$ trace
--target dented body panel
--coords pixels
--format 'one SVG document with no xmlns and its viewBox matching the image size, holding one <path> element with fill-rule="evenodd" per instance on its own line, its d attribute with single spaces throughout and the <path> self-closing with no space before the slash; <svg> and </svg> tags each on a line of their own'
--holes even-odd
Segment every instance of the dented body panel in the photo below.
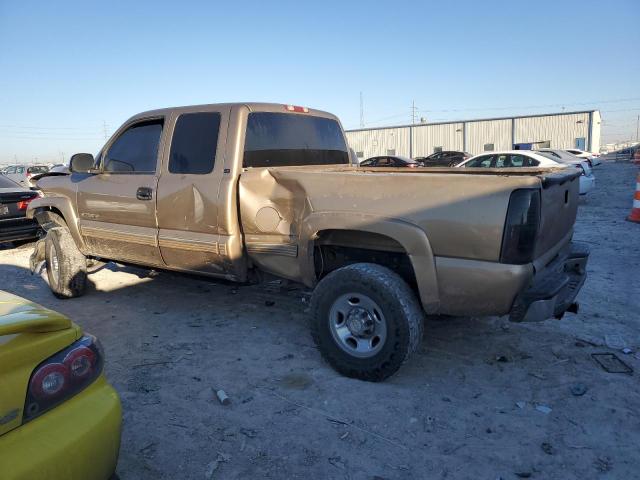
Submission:
<svg viewBox="0 0 640 480">
<path fill-rule="evenodd" d="M 299 166 L 247 167 L 243 164 L 248 117 L 255 112 L 284 113 L 283 105 L 251 103 L 191 106 L 145 112 L 129 119 L 104 146 L 104 153 L 127 128 L 150 119 L 162 119 L 163 127 L 155 173 L 140 175 L 111 174 L 100 170 L 40 180 L 46 196 L 31 203 L 30 213 L 54 207 L 61 212 L 82 252 L 88 255 L 190 272 L 242 282 L 256 278 L 263 271 L 313 287 L 328 270 L 344 263 L 367 260 L 367 252 L 403 272 L 406 280 L 414 287 L 426 312 L 462 315 L 508 314 L 516 297 L 570 240 L 577 210 L 578 174 L 566 169 L 519 168 L 515 169 L 391 168 L 364 169 L 347 164 Z M 184 114 L 213 111 L 221 116 L 213 170 L 203 174 L 176 174 L 169 171 L 170 148 L 177 120 Z M 540 191 L 541 201 L 540 224 L 533 261 L 520 266 L 500 263 L 506 217 L 512 192 L 523 189 Z M 337 118 L 325 112 L 307 109 L 286 114 L 316 117 L 338 122 Z M 153 190 L 152 200 L 136 200 L 136 192 L 141 186 Z"/>
</svg>

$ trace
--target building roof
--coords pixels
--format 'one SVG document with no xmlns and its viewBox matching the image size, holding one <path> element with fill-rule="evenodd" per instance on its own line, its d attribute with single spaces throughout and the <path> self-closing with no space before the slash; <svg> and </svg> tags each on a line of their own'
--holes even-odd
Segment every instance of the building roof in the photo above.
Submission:
<svg viewBox="0 0 640 480">
<path fill-rule="evenodd" d="M 507 120 L 525 118 L 529 118 L 555 116 L 585 114 L 599 112 L 599 110 L 595 109 L 593 110 L 574 111 L 566 112 L 561 112 L 540 114 L 513 116 L 501 117 L 481 118 L 462 120 L 457 120 L 441 122 L 426 123 L 406 124 L 392 126 L 372 127 L 346 130 L 346 132 L 351 132 L 368 131 L 399 128 L 414 127 L 441 125 L 476 122 L 502 120 Z"/>
</svg>

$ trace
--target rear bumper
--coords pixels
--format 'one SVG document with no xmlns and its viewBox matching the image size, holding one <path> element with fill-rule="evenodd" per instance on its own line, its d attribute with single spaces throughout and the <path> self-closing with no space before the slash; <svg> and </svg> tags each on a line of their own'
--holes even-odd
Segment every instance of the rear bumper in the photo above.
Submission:
<svg viewBox="0 0 640 480">
<path fill-rule="evenodd" d="M 108 480 L 115 471 L 119 451 L 121 427 L 121 405 L 118 395 L 102 375 L 91 385 L 79 394 L 32 421 L 0 436 L 0 462 L 3 480 L 83 480 L 87 479 Z"/>
<path fill-rule="evenodd" d="M 583 175 L 580 177 L 579 190 L 580 195 L 584 195 L 590 192 L 595 189 L 596 181 L 594 176 L 585 176 Z"/>
<path fill-rule="evenodd" d="M 23 218 L 15 218 L 11 219 L 4 219 L 0 220 L 0 242 L 4 242 L 36 238 L 38 234 L 39 226 L 34 220 Z"/>
<path fill-rule="evenodd" d="M 541 321 L 553 317 L 560 318 L 572 305 L 586 278 L 586 266 L 589 255 L 589 248 L 582 244 L 572 242 L 557 255 L 555 259 L 542 270 L 536 273 L 528 287 L 516 297 L 510 315 L 510 320 L 515 322 L 532 321 Z"/>
</svg>

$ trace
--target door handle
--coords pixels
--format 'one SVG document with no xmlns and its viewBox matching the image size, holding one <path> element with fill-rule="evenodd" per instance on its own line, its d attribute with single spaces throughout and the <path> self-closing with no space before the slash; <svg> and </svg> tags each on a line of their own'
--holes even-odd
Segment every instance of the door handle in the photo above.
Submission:
<svg viewBox="0 0 640 480">
<path fill-rule="evenodd" d="M 152 199 L 152 195 L 153 189 L 149 187 L 139 187 L 137 190 L 136 195 L 137 199 L 142 200 L 150 200 Z"/>
</svg>

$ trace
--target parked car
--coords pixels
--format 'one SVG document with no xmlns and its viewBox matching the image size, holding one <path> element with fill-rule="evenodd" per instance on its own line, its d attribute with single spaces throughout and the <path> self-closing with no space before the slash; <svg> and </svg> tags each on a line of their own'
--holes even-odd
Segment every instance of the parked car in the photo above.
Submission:
<svg viewBox="0 0 640 480">
<path fill-rule="evenodd" d="M 579 188 L 580 195 L 584 195 L 595 188 L 595 180 L 590 167 L 586 161 L 573 157 L 573 159 L 568 158 L 569 153 L 562 157 L 558 152 L 545 149 L 537 151 L 521 150 L 506 151 L 486 153 L 475 156 L 459 165 L 457 167 L 466 168 L 506 168 L 529 167 L 552 167 L 565 166 L 570 164 L 579 169 L 580 173 Z"/>
<path fill-rule="evenodd" d="M 15 242 L 20 241 L 33 239 L 37 237 L 40 230 L 38 223 L 35 220 L 26 218 L 27 207 L 30 202 L 39 197 L 38 193 L 19 185 L 5 176 L 0 176 L 0 243 L 11 241 Z"/>
<path fill-rule="evenodd" d="M 35 183 L 30 179 L 35 175 L 45 173 L 49 171 L 48 165 L 34 165 L 30 166 L 24 165 L 12 165 L 5 168 L 3 172 L 6 177 L 14 181 L 24 187 L 30 188 L 35 187 Z"/>
<path fill-rule="evenodd" d="M 261 103 L 236 103 L 163 109 L 137 114 L 122 125 L 97 155 L 77 154 L 71 158 L 71 176 L 43 177 L 38 183 L 45 195 L 30 204 L 29 213 L 48 231 L 45 240 L 36 243 L 31 268 L 46 259 L 52 293 L 64 299 L 84 294 L 88 258 L 99 258 L 183 271 L 240 282 L 259 282 L 267 273 L 312 287 L 311 333 L 320 353 L 339 373 L 364 380 L 381 381 L 396 372 L 422 342 L 424 313 L 457 315 L 510 315 L 514 322 L 560 317 L 572 306 L 585 278 L 588 249 L 570 241 L 578 205 L 579 172 L 565 168 L 471 174 L 463 169 L 436 170 L 417 168 L 382 169 L 353 167 L 341 124 L 333 114 L 297 106 Z M 563 199 L 566 208 L 557 208 L 558 197 Z"/>
<path fill-rule="evenodd" d="M 107 480 L 115 473 L 119 450 L 121 430 L 121 405 L 118 395 L 103 374 L 103 350 L 95 337 L 83 333 L 80 327 L 61 314 L 17 296 L 0 291 L 0 415 L 0 454 L 1 476 L 3 480 L 47 479 L 52 480 L 85 479 Z"/>
<path fill-rule="evenodd" d="M 421 166 L 418 162 L 407 157 L 401 156 L 378 156 L 369 158 L 363 161 L 359 165 L 362 167 L 404 167 L 415 168 Z"/>
<path fill-rule="evenodd" d="M 469 153 L 457 151 L 443 151 L 434 153 L 426 157 L 417 157 L 415 160 L 425 167 L 452 167 L 472 157 Z"/>
<path fill-rule="evenodd" d="M 599 154 L 592 153 L 577 149 L 565 149 L 565 151 L 579 158 L 585 159 L 589 160 L 590 166 L 595 166 L 600 165 L 601 161 L 599 158 Z"/>
</svg>

